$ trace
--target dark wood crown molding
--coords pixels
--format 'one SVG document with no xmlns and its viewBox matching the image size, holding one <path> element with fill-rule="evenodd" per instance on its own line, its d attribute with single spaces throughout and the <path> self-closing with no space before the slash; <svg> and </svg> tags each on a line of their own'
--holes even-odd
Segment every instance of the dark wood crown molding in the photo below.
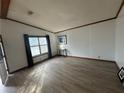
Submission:
<svg viewBox="0 0 124 93">
<path fill-rule="evenodd" d="M 8 20 L 19 23 L 25 25 L 38 29 L 52 33 L 54 33 L 54 32 L 41 28 L 27 23 L 15 20 L 16 19 L 6 18 Z"/>
<path fill-rule="evenodd" d="M 124 5 L 124 0 L 122 0 L 121 6 L 120 7 L 118 11 L 117 12 L 116 16 L 112 18 L 107 19 L 95 22 L 83 25 L 74 27 L 60 31 L 56 32 L 53 32 L 39 27 L 26 23 L 20 21 L 14 20 L 16 19 L 7 18 L 7 14 L 9 9 L 9 7 L 11 0 L 1 0 L 1 4 L 2 2 L 1 7 L 1 13 L 0 18 L 5 19 L 6 19 L 16 22 L 29 26 L 42 30 L 52 33 L 56 34 L 59 33 L 67 31 L 78 28 L 87 26 L 99 23 L 111 20 L 118 18 L 118 16 Z"/>
<path fill-rule="evenodd" d="M 107 19 L 95 22 L 83 25 L 74 27 L 67 29 L 59 31 L 54 34 L 56 34 L 67 31 L 74 29 L 83 27 L 95 24 L 107 21 L 111 20 L 116 19 L 118 18 L 119 14 L 121 11 L 124 5 L 124 0 L 122 0 L 122 2 L 118 11 L 117 12 L 116 16 L 112 18 Z"/>
<path fill-rule="evenodd" d="M 116 17 L 112 17 L 114 18 L 111 18 L 99 21 L 87 24 L 79 26 L 78 26 L 64 30 L 56 32 L 55 34 L 56 34 L 67 31 L 78 28 L 85 27 L 87 26 L 96 24 L 101 23 L 106 21 L 110 21 L 111 20 L 116 19 Z"/>
<path fill-rule="evenodd" d="M 116 17 L 117 19 L 124 5 L 124 0 L 122 0 L 121 6 L 120 7 L 116 15 Z"/>
<path fill-rule="evenodd" d="M 12 0 L 1 0 L 1 11 L 0 18 L 2 19 L 6 19 L 8 13 L 10 2 Z"/>
</svg>

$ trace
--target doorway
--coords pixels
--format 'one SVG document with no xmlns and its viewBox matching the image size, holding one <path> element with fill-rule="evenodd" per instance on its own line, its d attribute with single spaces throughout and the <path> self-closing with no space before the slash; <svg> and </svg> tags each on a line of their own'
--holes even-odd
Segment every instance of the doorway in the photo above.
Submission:
<svg viewBox="0 0 124 93">
<path fill-rule="evenodd" d="M 5 52 L 3 46 L 2 37 L 0 35 L 0 78 L 2 82 L 2 84 L 4 84 L 5 86 L 8 76 L 8 67 L 6 61 Z"/>
</svg>

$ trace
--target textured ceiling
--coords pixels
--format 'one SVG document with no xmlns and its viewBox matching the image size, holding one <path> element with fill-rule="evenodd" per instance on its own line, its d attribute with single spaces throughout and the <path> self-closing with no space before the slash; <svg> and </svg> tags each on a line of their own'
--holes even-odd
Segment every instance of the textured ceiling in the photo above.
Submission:
<svg viewBox="0 0 124 93">
<path fill-rule="evenodd" d="M 71 28 L 78 26 L 87 24 L 95 22 L 106 19 L 115 17 L 120 7 L 122 0 L 11 0 L 9 11 L 7 17 L 10 18 L 26 23 L 39 27 L 55 32 L 59 32 L 59 31 Z M 27 11 L 32 11 L 35 13 L 32 15 L 28 15 Z"/>
</svg>

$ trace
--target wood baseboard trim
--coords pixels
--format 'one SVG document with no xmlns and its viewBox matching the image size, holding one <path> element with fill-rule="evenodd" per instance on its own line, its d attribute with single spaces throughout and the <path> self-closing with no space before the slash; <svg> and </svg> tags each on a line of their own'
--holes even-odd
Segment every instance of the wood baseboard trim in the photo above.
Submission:
<svg viewBox="0 0 124 93">
<path fill-rule="evenodd" d="M 27 66 L 23 67 L 17 70 L 10 72 L 9 73 L 9 74 L 13 74 L 22 70 L 29 68 L 30 67 Z M 46 61 L 50 59 L 48 58 L 46 59 L 45 59 L 36 63 L 33 64 L 36 65 L 37 65 Z M 57 55 L 54 55 L 54 57 L 53 55 L 51 59 L 57 57 Z"/>
<path fill-rule="evenodd" d="M 14 71 L 10 72 L 9 73 L 9 74 L 13 74 L 20 71 L 25 69 L 28 68 L 27 66 L 25 67 L 23 67 Z"/>
<path fill-rule="evenodd" d="M 118 71 L 120 69 L 116 61 L 105 60 L 101 59 L 90 58 L 84 57 L 72 56 L 66 56 L 68 57 L 77 58 L 91 60 L 100 61 L 104 62 L 108 62 L 115 63 L 117 67 Z M 20 71 L 25 69 L 29 67 L 26 67 L 28 66 L 21 68 L 17 70 L 11 72 L 8 74 L 13 74 Z M 39 62 L 34 64 L 35 65 L 37 65 L 46 61 L 50 59 L 46 59 L 44 60 L 43 60 Z M 51 59 L 57 57 L 61 57 L 57 55 L 56 55 L 51 58 Z"/>
<path fill-rule="evenodd" d="M 85 57 L 72 56 L 67 56 L 69 57 L 76 58 L 84 59 L 91 60 L 101 61 L 106 62 L 117 63 L 114 61 L 108 60 L 98 59 Z"/>
<path fill-rule="evenodd" d="M 44 61 L 46 61 L 54 58 L 58 56 L 57 55 L 53 55 L 55 56 L 52 56 L 52 58 L 47 58 L 43 60 L 39 61 L 33 64 L 36 65 L 46 62 Z"/>
<path fill-rule="evenodd" d="M 115 60 L 115 64 L 116 64 L 118 70 L 120 70 L 120 68 Z"/>
</svg>

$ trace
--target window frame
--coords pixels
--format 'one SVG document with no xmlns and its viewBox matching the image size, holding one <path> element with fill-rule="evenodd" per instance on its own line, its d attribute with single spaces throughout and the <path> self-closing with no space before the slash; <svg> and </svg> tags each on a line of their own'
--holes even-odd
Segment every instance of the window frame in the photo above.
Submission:
<svg viewBox="0 0 124 93">
<path fill-rule="evenodd" d="M 47 50 L 48 48 L 48 44 L 46 36 L 31 36 L 31 34 L 28 38 L 28 39 L 31 38 L 37 38 L 38 40 L 38 45 L 36 45 L 30 46 L 30 49 L 31 51 L 31 47 L 38 47 L 39 49 L 40 54 L 33 56 L 32 55 L 33 58 L 43 55 L 48 54 L 48 51 L 44 53 L 42 53 L 41 48 L 41 46 L 47 46 Z M 46 40 L 47 44 L 45 44 L 41 45 L 40 42 L 40 38 L 46 38 Z M 30 45 L 30 41 L 29 40 L 29 45 Z M 32 53 L 31 52 L 31 54 L 32 54 Z"/>
</svg>

